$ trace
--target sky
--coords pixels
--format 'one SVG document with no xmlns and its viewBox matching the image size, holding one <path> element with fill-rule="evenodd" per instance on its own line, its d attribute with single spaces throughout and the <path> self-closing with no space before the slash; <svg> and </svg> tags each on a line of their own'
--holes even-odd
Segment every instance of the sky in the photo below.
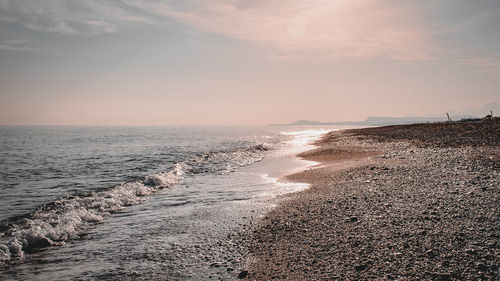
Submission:
<svg viewBox="0 0 500 281">
<path fill-rule="evenodd" d="M 361 121 L 370 116 L 444 115 L 448 112 L 500 102 L 500 0 L 411 0 L 407 1 L 387 0 L 146 0 L 0 0 L 0 125 L 261 125 L 293 122 L 300 119 L 329 122 L 336 121 Z"/>
</svg>

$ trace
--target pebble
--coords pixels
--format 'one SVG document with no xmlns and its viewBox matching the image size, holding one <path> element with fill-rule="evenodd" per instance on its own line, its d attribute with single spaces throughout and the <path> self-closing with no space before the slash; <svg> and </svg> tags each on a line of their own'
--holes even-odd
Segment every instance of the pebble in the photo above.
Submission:
<svg viewBox="0 0 500 281">
<path fill-rule="evenodd" d="M 485 279 L 496 280 L 500 273 L 498 268 L 500 247 L 498 231 L 500 212 L 500 151 L 498 146 L 470 146 L 434 144 L 417 144 L 407 141 L 380 141 L 368 138 L 360 139 L 344 132 L 334 132 L 331 136 L 335 141 L 329 147 L 337 145 L 341 149 L 377 150 L 388 152 L 368 159 L 366 164 L 335 173 L 325 171 L 322 179 L 304 179 L 313 181 L 313 188 L 285 197 L 277 208 L 260 221 L 249 234 L 247 242 L 251 264 L 252 279 L 326 280 L 335 279 L 351 280 L 382 279 L 429 280 L 470 280 Z"/>
</svg>

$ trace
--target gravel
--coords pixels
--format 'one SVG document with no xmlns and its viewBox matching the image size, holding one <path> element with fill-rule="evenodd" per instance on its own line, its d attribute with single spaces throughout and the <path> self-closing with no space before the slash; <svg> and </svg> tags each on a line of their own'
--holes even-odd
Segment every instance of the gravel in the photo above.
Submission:
<svg viewBox="0 0 500 281">
<path fill-rule="evenodd" d="M 241 278 L 256 280 L 280 279 L 299 280 L 345 280 L 374 279 L 401 280 L 499 280 L 500 252 L 500 134 L 488 127 L 496 128 L 500 122 L 498 118 L 470 124 L 466 122 L 452 123 L 454 136 L 461 135 L 460 130 L 475 131 L 477 136 L 472 142 L 469 137 L 453 142 L 444 132 L 442 123 L 413 126 L 398 126 L 345 131 L 331 133 L 318 143 L 321 147 L 301 156 L 321 161 L 323 166 L 290 176 L 290 180 L 305 181 L 313 184 L 310 189 L 283 197 L 277 208 L 258 221 L 240 238 L 247 251 L 247 265 Z M 357 151 L 349 157 L 345 155 L 350 151 Z"/>
</svg>

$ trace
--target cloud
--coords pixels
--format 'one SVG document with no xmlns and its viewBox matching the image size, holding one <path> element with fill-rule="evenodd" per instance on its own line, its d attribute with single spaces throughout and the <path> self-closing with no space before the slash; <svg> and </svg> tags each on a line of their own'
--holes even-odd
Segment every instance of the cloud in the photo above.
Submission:
<svg viewBox="0 0 500 281">
<path fill-rule="evenodd" d="M 211 2 L 199 0 L 185 1 L 184 6 L 180 8 L 158 1 L 134 2 L 137 6 L 157 14 L 168 16 L 205 32 L 217 33 L 271 47 L 277 51 L 280 57 L 316 57 L 324 59 L 338 59 L 347 57 L 358 58 L 371 58 L 385 56 L 400 60 L 416 60 L 429 58 L 432 48 L 430 44 L 430 32 L 426 30 L 416 17 L 413 8 L 410 4 L 393 1 L 379 0 L 352 1 L 346 0 L 312 0 L 306 1 L 294 0 L 255 1 L 249 5 L 247 1 L 231 0 L 224 0 Z"/>
<path fill-rule="evenodd" d="M 46 0 L 42 1 L 36 0 L 31 1 L 5 0 L 0 2 L 0 22 L 11 23 L 23 26 L 32 30 L 65 34 L 91 35 L 95 34 L 112 33 L 117 32 L 120 25 L 133 24 L 142 24 L 150 22 L 148 18 L 128 10 L 128 6 L 120 1 L 88 0 L 73 1 L 59 0 Z"/>
<path fill-rule="evenodd" d="M 24 51 L 32 51 L 36 52 L 41 51 L 41 50 L 29 46 L 29 40 L 25 39 L 22 40 L 18 39 L 16 40 L 2 40 L 0 43 L 0 50 Z"/>
<path fill-rule="evenodd" d="M 464 68 L 472 68 L 477 69 L 483 71 L 487 73 L 498 75 L 500 74 L 500 56 L 498 53 L 496 56 L 492 56 L 487 58 L 469 58 L 457 59 L 455 62 L 457 66 Z"/>
<path fill-rule="evenodd" d="M 134 24 L 149 24 L 162 25 L 165 19 L 170 19 L 195 28 L 203 32 L 221 34 L 244 41 L 251 42 L 269 49 L 272 56 L 279 58 L 314 58 L 324 60 L 336 60 L 344 58 L 354 58 L 369 59 L 380 57 L 387 57 L 398 60 L 420 60 L 430 58 L 433 50 L 430 43 L 430 33 L 421 23 L 415 15 L 415 7 L 405 1 L 379 0 L 354 1 L 350 0 L 271 0 L 267 1 L 219 0 L 215 1 L 203 0 L 83 0 L 77 1 L 57 0 L 31 1 L 5 0 L 0 2 L 0 21 L 20 24 L 30 29 L 65 34 L 89 35 L 118 32 L 122 26 Z"/>
</svg>

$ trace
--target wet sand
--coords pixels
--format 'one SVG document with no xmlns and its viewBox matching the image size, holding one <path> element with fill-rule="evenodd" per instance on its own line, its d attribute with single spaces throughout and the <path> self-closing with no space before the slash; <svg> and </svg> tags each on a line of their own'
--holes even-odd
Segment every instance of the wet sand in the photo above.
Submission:
<svg viewBox="0 0 500 281">
<path fill-rule="evenodd" d="M 239 279 L 264 280 L 274 279 L 301 280 L 353 280 L 376 279 L 399 280 L 499 280 L 500 246 L 500 119 L 477 122 L 439 123 L 349 130 L 330 133 L 317 143 L 317 149 L 298 155 L 306 159 L 320 162 L 321 166 L 288 176 L 291 180 L 311 183 L 310 189 L 283 197 L 277 208 L 258 220 L 241 238 L 247 249 L 248 264 L 239 275 Z"/>
</svg>

